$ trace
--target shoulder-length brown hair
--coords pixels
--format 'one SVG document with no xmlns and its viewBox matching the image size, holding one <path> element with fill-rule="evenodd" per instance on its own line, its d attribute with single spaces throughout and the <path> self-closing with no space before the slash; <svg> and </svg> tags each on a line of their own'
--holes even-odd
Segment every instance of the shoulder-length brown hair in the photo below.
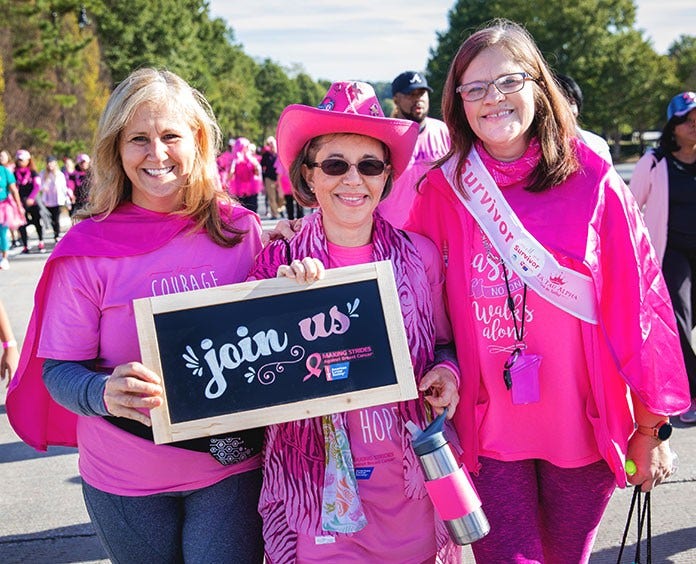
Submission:
<svg viewBox="0 0 696 564">
<path fill-rule="evenodd" d="M 463 102 L 456 90 L 466 69 L 481 52 L 492 47 L 502 50 L 534 79 L 528 85 L 534 89 L 535 114 L 528 133 L 529 138 L 537 137 L 541 146 L 541 158 L 531 177 L 531 183 L 526 189 L 533 192 L 544 191 L 562 182 L 580 167 L 573 146 L 573 139 L 576 135 L 575 121 L 568 104 L 560 90 L 543 56 L 528 32 L 519 25 L 508 20 L 498 19 L 469 37 L 460 47 L 450 67 L 442 94 L 442 114 L 450 132 L 451 144 L 450 151 L 435 164 L 439 166 L 451 158 L 457 158 L 457 171 L 461 169 L 477 137 L 467 120 L 463 107 Z M 457 188 L 466 195 L 460 175 L 456 174 Z"/>
<path fill-rule="evenodd" d="M 125 173 L 120 156 L 120 145 L 123 131 L 137 110 L 144 105 L 164 106 L 175 110 L 186 122 L 194 134 L 196 153 L 192 169 L 182 193 L 182 208 L 174 213 L 193 219 L 196 230 L 205 229 L 213 241 L 222 246 L 233 246 L 242 241 L 245 232 L 234 227 L 221 218 L 219 203 L 232 203 L 231 197 L 222 190 L 215 157 L 221 144 L 221 134 L 212 110 L 205 98 L 176 74 L 165 70 L 143 68 L 133 72 L 113 91 L 101 116 L 95 138 L 87 207 L 79 212 L 78 219 L 89 217 L 106 217 L 122 203 L 132 199 L 132 185 Z"/>
</svg>

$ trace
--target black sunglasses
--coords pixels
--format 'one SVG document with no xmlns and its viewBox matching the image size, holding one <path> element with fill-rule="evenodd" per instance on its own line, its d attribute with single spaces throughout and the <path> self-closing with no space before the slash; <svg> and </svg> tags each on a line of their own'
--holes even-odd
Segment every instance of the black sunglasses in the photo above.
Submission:
<svg viewBox="0 0 696 564">
<path fill-rule="evenodd" d="M 313 168 L 318 167 L 326 174 L 330 176 L 340 176 L 346 174 L 349 170 L 351 166 L 355 166 L 360 174 L 366 176 L 377 176 L 383 173 L 387 165 L 385 162 L 377 159 L 366 159 L 362 160 L 357 163 L 350 163 L 342 159 L 334 158 L 326 159 L 321 162 L 308 163 L 307 166 Z"/>
</svg>

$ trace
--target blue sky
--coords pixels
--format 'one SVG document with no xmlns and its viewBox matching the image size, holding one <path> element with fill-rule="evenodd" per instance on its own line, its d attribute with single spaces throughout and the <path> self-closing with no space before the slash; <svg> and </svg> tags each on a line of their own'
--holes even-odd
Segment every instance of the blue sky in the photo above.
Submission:
<svg viewBox="0 0 696 564">
<path fill-rule="evenodd" d="M 234 30 L 237 42 L 243 44 L 245 52 L 254 58 L 269 58 L 287 68 L 297 63 L 314 79 L 360 79 L 372 81 L 390 81 L 404 69 L 422 70 L 426 64 L 430 48 L 436 45 L 436 32 L 447 30 L 447 13 L 454 0 L 353 0 L 349 2 L 332 0 L 303 0 L 299 1 L 277 0 L 210 0 L 211 15 L 225 19 Z M 696 34 L 696 10 L 690 0 L 638 0 L 637 27 L 644 30 L 658 52 L 664 53 L 671 42 L 682 34 Z"/>
</svg>

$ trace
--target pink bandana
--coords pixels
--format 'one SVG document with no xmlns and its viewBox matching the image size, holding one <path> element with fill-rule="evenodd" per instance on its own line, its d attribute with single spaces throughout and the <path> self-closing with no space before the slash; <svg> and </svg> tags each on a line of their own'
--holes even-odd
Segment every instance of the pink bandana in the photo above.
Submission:
<svg viewBox="0 0 696 564">
<path fill-rule="evenodd" d="M 529 177 L 540 160 L 541 154 L 540 144 L 536 138 L 533 138 L 523 155 L 515 161 L 509 162 L 500 161 L 491 156 L 486 150 L 482 142 L 478 139 L 475 143 L 475 147 L 480 156 L 485 167 L 500 188 L 521 182 L 526 182 Z"/>
</svg>

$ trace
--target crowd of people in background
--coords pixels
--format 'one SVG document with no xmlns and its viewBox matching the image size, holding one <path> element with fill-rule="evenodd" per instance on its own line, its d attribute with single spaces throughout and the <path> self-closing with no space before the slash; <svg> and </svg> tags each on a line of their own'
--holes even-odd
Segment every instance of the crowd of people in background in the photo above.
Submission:
<svg viewBox="0 0 696 564">
<path fill-rule="evenodd" d="M 285 218 L 292 220 L 302 217 L 305 212 L 294 197 L 288 172 L 277 157 L 277 144 L 274 136 L 269 136 L 262 147 L 258 147 L 246 137 L 230 138 L 226 150 L 217 157 L 218 171 L 223 188 L 246 208 L 255 212 L 259 212 L 259 198 L 263 198 L 266 212 L 264 218 L 271 219 Z"/>
<path fill-rule="evenodd" d="M 79 153 L 73 158 L 65 155 L 60 161 L 55 155 L 47 155 L 43 160 L 44 166 L 27 149 L 16 150 L 14 157 L 6 150 L 0 151 L 0 270 L 10 269 L 10 249 L 20 248 L 20 254 L 46 253 L 45 233 L 51 232 L 55 243 L 62 237 L 61 217 L 67 213 L 71 218 L 87 204 L 91 159 L 87 153 Z M 305 210 L 294 197 L 288 172 L 277 157 L 276 138 L 269 136 L 262 147 L 258 147 L 245 137 L 230 138 L 226 149 L 217 158 L 219 178 L 223 188 L 249 210 L 259 212 L 259 197 L 266 211 L 265 217 L 269 219 L 297 219 L 303 217 Z M 35 235 L 38 241 L 35 248 L 30 241 L 30 234 Z"/>
<path fill-rule="evenodd" d="M 52 229 L 54 243 L 61 239 L 61 215 L 67 210 L 71 215 L 85 204 L 87 197 L 87 185 L 91 158 L 85 153 L 78 154 L 74 161 L 68 156 L 63 157 L 61 166 L 56 156 L 48 154 L 45 158 L 45 165 L 42 170 L 33 155 L 24 148 L 17 150 L 12 161 L 9 151 L 4 150 L 0 151 L 0 249 L 2 256 L 0 263 L 0 270 L 10 269 L 9 256 L 9 249 L 21 246 L 21 254 L 29 254 L 33 250 L 30 245 L 28 228 L 33 228 L 38 239 L 36 251 L 40 253 L 46 253 L 44 234 L 47 229 Z"/>
</svg>

